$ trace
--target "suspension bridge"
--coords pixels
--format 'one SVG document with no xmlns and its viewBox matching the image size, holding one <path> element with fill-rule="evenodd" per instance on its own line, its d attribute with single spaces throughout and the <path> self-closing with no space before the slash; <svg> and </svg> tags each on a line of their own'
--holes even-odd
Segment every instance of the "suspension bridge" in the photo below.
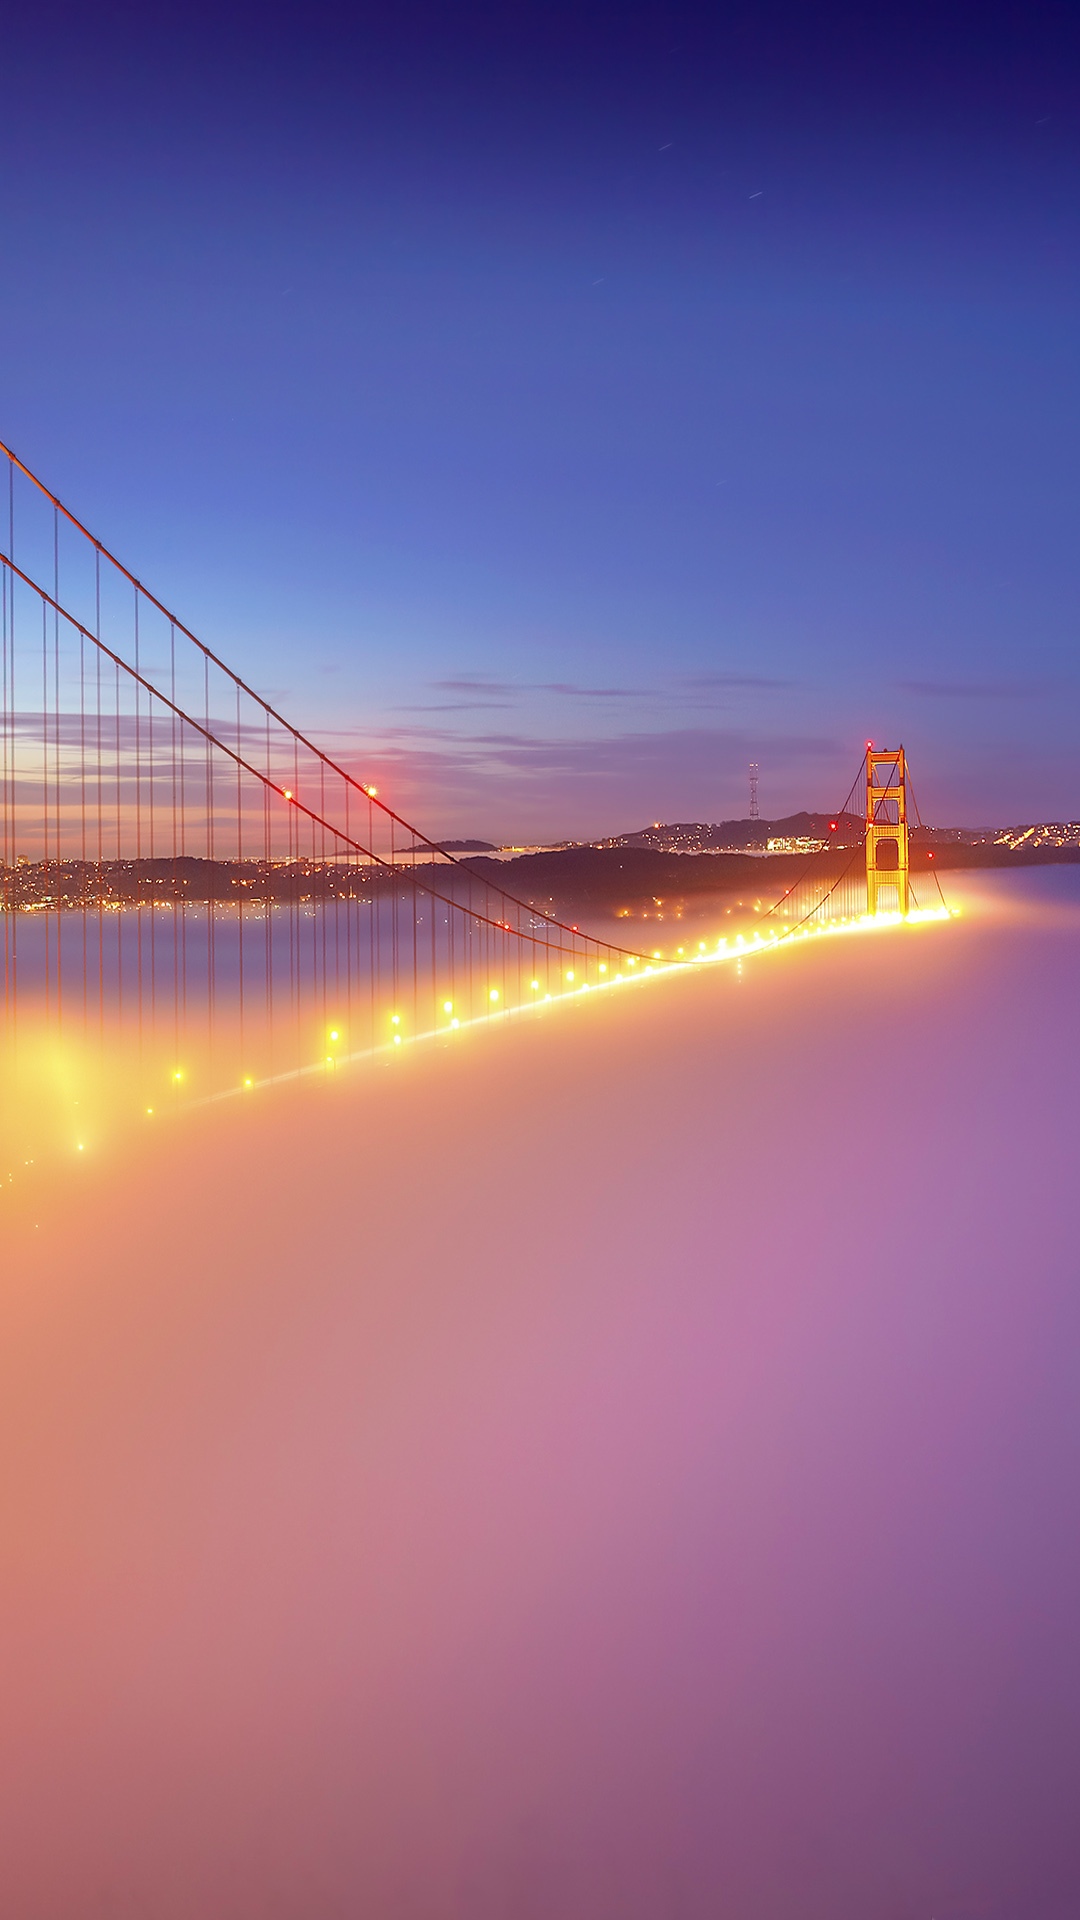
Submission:
<svg viewBox="0 0 1080 1920">
<path fill-rule="evenodd" d="M 70 1148 L 85 1151 L 89 1111 L 108 1105 L 152 1119 L 187 1101 L 242 1093 L 287 1074 L 334 1071 L 345 1062 L 587 993 L 627 987 L 671 968 L 726 960 L 822 932 L 945 911 L 935 874 L 922 901 L 909 863 L 909 777 L 904 752 L 868 749 L 841 813 L 861 786 L 865 828 L 853 846 L 825 847 L 743 933 L 665 949 L 636 948 L 518 897 L 404 818 L 373 785 L 294 725 L 175 615 L 1 442 L 0 446 L 0 928 L 3 975 L 0 1149 L 12 1167 L 39 1144 L 42 1087 L 48 1089 Z"/>
</svg>

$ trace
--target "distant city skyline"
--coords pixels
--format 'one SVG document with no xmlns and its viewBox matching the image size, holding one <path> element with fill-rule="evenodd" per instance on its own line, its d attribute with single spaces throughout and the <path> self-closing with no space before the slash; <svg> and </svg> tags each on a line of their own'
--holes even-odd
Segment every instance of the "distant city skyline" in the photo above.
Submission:
<svg viewBox="0 0 1080 1920">
<path fill-rule="evenodd" d="M 336 9 L 143 18 L 107 6 L 86 17 L 25 16 L 6 25 L 10 88 L 0 147 L 17 188 L 0 211 L 7 291 L 0 323 L 1 435 L 229 662 L 434 834 L 521 840 L 617 834 L 649 819 L 721 819 L 745 812 L 748 764 L 759 762 L 763 815 L 839 805 L 866 737 L 907 744 L 926 817 L 975 827 L 1080 814 L 1076 668 L 1077 220 L 1076 25 L 1065 12 L 829 10 L 515 12 L 513 19 L 401 9 L 392 24 Z"/>
</svg>

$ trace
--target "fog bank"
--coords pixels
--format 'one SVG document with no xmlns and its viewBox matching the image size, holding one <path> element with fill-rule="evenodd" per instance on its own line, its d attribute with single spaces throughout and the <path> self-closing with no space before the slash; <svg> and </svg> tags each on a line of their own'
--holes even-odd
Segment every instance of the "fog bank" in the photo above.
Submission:
<svg viewBox="0 0 1080 1920">
<path fill-rule="evenodd" d="M 1080 1907 L 1080 1702 L 1075 1128 L 1080 876 L 1065 872 L 966 884 L 957 922 L 834 941 L 589 1000 L 338 1075 L 202 1110 L 7 1196 L 0 1304 L 0 1471 L 3 1481 L 0 1769 L 5 1908 L 31 1920 L 111 1918 L 470 1920 L 819 1920 L 1064 1920 Z"/>
</svg>

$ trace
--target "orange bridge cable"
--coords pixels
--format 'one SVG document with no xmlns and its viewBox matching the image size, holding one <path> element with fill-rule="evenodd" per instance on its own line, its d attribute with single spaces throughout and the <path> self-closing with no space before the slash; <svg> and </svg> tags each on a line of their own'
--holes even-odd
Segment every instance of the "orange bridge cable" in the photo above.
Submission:
<svg viewBox="0 0 1080 1920">
<path fill-rule="evenodd" d="M 40 598 L 44 608 L 52 608 L 82 637 L 89 640 L 113 664 L 117 677 L 121 672 L 206 741 L 208 750 L 216 748 L 271 793 L 285 797 L 276 782 L 232 748 L 203 723 L 192 717 L 80 622 L 13 562 L 8 555 L 0 553 L 0 562 Z M 473 921 L 503 931 L 515 931 L 518 938 L 530 937 L 523 932 L 508 927 L 506 923 L 439 892 L 423 880 L 413 880 L 411 867 L 386 858 L 348 835 L 291 794 L 288 803 L 312 824 L 312 828 L 321 827 L 342 844 L 371 861 L 385 871 L 396 873 L 399 879 L 412 883 L 416 891 L 439 899 Z M 654 956 L 618 945 L 594 935 L 581 936 L 580 930 L 558 920 L 532 904 L 491 885 L 484 879 L 485 893 L 494 892 L 500 900 L 517 907 L 532 919 L 571 936 L 571 944 L 583 940 L 610 953 L 638 960 L 651 960 Z M 417 833 L 425 847 L 447 864 L 464 872 L 473 882 L 479 878 L 467 864 L 448 854 L 376 799 L 374 803 L 395 823 Z M 279 721 L 294 740 L 294 751 L 300 745 L 307 747 L 359 792 L 372 801 L 364 788 L 284 721 L 267 707 L 267 713 Z M 556 950 L 564 950 L 564 942 L 542 941 L 544 945 Z M 203 649 L 209 660 L 214 660 L 208 649 Z"/>
<path fill-rule="evenodd" d="M 920 829 L 925 830 L 910 774 L 905 763 L 905 775 L 907 787 L 911 800 L 917 824 Z M 948 910 L 937 868 L 936 865 L 931 869 L 941 905 Z"/>
<path fill-rule="evenodd" d="M 38 583 L 16 566 L 8 555 L 0 553 L 0 563 L 41 599 L 44 613 L 50 607 L 113 664 L 116 681 L 116 725 L 118 742 L 120 724 L 119 701 L 120 674 L 124 674 L 206 742 L 208 754 L 215 748 L 272 794 L 286 797 L 273 780 L 220 738 L 207 725 L 188 714 L 54 600 Z M 324 819 L 293 794 L 286 801 L 292 813 L 302 815 L 314 828 L 322 827 L 340 844 L 365 857 L 380 868 L 411 885 L 416 893 L 438 899 L 472 922 L 503 931 L 512 931 L 518 939 L 535 938 L 534 934 L 508 928 L 506 924 L 439 891 L 423 880 L 414 878 L 415 870 L 387 859 Z M 528 916 L 563 934 L 571 934 L 571 942 L 584 940 L 594 948 L 629 959 L 650 961 L 654 956 L 623 947 L 591 935 L 582 936 L 579 931 L 494 888 L 500 898 L 520 907 Z M 118 861 L 120 857 L 120 780 L 116 784 Z M 564 943 L 539 938 L 539 943 L 554 951 L 565 951 Z M 440 851 L 425 839 L 432 852 Z M 465 866 L 471 880 L 478 878 Z M 292 729 L 294 741 L 303 741 Z"/>
<path fill-rule="evenodd" d="M 780 910 L 785 901 L 791 899 L 817 866 L 822 854 L 809 854 L 806 865 L 787 889 L 766 912 L 763 918 L 767 919 Z M 847 810 L 854 797 L 863 777 L 864 763 L 860 763 L 860 768 L 841 807 L 837 811 L 836 817 L 838 821 Z M 854 857 L 843 870 L 842 878 L 849 872 L 857 854 L 865 851 L 865 829 L 863 840 L 857 848 Z M 838 882 L 823 897 L 830 898 Z M 805 921 L 799 921 L 796 925 L 802 925 Z"/>
<path fill-rule="evenodd" d="M 831 886 L 821 898 L 802 917 L 788 928 L 783 929 L 777 937 L 781 941 L 790 937 L 813 918 L 833 895 L 863 854 L 863 847 L 856 847 L 847 865 L 836 878 Z"/>
<path fill-rule="evenodd" d="M 357 792 L 364 793 L 380 811 L 447 862 L 476 877 L 469 863 L 437 846 L 429 837 L 382 801 L 314 742 L 293 725 L 219 657 L 174 614 L 46 487 L 44 482 L 1 440 L 0 451 L 79 533 L 102 556 L 217 668 L 304 748 L 315 756 Z M 493 891 L 512 904 L 557 926 L 564 924 L 503 889 L 492 887 Z M 25 575 L 21 577 L 38 592 L 43 591 Z M 632 950 L 612 947 L 611 951 L 630 954 Z"/>
<path fill-rule="evenodd" d="M 228 745 L 176 704 L 153 683 L 135 669 L 65 608 L 57 604 L 51 595 L 14 563 L 10 556 L 0 552 L 0 562 L 42 599 L 43 607 L 52 607 L 77 632 L 90 640 L 122 672 L 204 737 L 210 745 L 217 747 L 273 792 L 282 793 L 275 781 L 245 759 L 236 755 Z M 439 846 L 378 799 L 250 689 L 177 621 L 176 626 L 201 649 L 206 662 L 217 665 L 236 686 L 256 701 L 268 716 L 288 733 L 294 744 L 294 761 L 301 745 L 311 753 L 355 791 L 361 793 L 390 820 L 392 834 L 394 825 L 403 827 L 437 858 L 437 862 L 460 870 L 473 882 L 481 879 L 469 865 Z M 493 893 L 503 902 L 571 937 L 571 942 L 582 937 L 577 929 L 519 897 L 493 885 L 486 877 L 482 882 L 486 894 Z M 300 809 L 313 824 L 321 825 L 339 840 L 389 871 L 395 864 L 347 836 L 341 830 L 296 799 L 294 791 L 289 804 Z M 629 958 L 650 960 L 653 956 L 592 936 L 585 936 L 592 944 Z M 465 908 L 451 896 L 434 895 L 481 923 L 493 926 L 506 925 L 470 907 Z M 398 870 L 403 878 L 409 878 L 409 869 L 403 866 Z M 433 888 L 421 886 L 422 891 L 433 893 Z M 148 595 L 155 605 L 161 605 Z M 293 774 L 298 784 L 298 773 Z"/>
</svg>

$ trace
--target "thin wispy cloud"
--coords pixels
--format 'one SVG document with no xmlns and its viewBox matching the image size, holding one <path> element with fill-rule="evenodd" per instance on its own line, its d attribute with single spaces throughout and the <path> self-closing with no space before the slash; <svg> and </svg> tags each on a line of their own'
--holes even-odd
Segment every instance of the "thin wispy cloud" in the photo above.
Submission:
<svg viewBox="0 0 1080 1920">
<path fill-rule="evenodd" d="M 501 681 L 478 675 L 439 680 L 431 683 L 436 692 L 477 697 L 463 700 L 462 705 L 479 704 L 482 697 L 490 696 L 505 700 L 517 699 L 534 694 L 549 694 L 574 699 L 654 699 L 658 697 L 657 689 L 625 686 L 593 686 L 564 682 L 515 682 Z"/>
<path fill-rule="evenodd" d="M 721 672 L 712 672 L 699 675 L 690 676 L 682 683 L 688 688 L 704 690 L 729 691 L 752 690 L 771 691 L 788 689 L 796 683 L 788 679 L 774 677 Z"/>
<path fill-rule="evenodd" d="M 455 678 L 438 679 L 430 683 L 435 692 L 471 696 L 475 695 L 504 697 L 516 695 L 522 691 L 520 684 L 491 678 L 481 675 L 466 674 Z"/>
<path fill-rule="evenodd" d="M 1047 695 L 1057 690 L 1057 683 L 1049 681 L 948 681 L 906 680 L 896 683 L 901 691 L 925 697 L 952 700 L 1003 700 L 1036 698 Z"/>
<path fill-rule="evenodd" d="M 589 687 L 571 683 L 539 683 L 535 690 L 572 698 L 595 699 L 625 699 L 658 698 L 657 692 L 652 689 L 623 687 Z"/>
<path fill-rule="evenodd" d="M 676 684 L 665 687 L 620 684 L 592 685 L 575 682 L 504 681 L 477 674 L 437 680 L 431 683 L 435 692 L 459 696 L 461 709 L 486 704 L 492 700 L 508 703 L 536 695 L 546 695 L 576 701 L 663 701 L 676 706 L 690 699 L 696 701 L 704 694 L 783 690 L 794 684 L 791 680 L 751 674 L 713 672 L 681 678 Z M 401 711 L 445 710 L 441 707 L 424 708 L 411 706 L 397 709 Z"/>
</svg>

